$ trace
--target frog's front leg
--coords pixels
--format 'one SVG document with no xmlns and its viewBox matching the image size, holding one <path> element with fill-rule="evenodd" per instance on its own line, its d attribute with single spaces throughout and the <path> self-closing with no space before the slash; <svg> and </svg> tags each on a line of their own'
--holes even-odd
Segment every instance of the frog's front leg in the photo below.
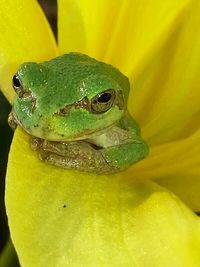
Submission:
<svg viewBox="0 0 200 267">
<path fill-rule="evenodd" d="M 139 140 L 136 140 L 131 143 L 127 143 L 116 146 L 110 147 L 103 149 L 102 153 L 107 163 L 112 166 L 113 169 L 118 168 L 118 170 L 122 170 L 127 168 L 138 161 L 142 160 L 143 159 L 148 155 L 149 150 L 147 144 L 141 139 L 137 139 Z"/>
<path fill-rule="evenodd" d="M 39 158 L 43 161 L 53 165 L 65 168 L 69 168 L 77 169 L 83 171 L 93 172 L 100 173 L 114 173 L 124 169 L 128 167 L 134 163 L 144 158 L 148 153 L 148 148 L 146 144 L 141 140 L 136 140 L 131 143 L 127 143 L 115 146 L 104 148 L 100 148 L 92 144 L 88 143 L 84 141 L 64 142 L 54 142 L 36 138 L 32 138 L 31 146 L 34 150 L 38 150 Z"/>
<path fill-rule="evenodd" d="M 65 142 L 56 142 L 39 139 L 34 137 L 31 142 L 31 146 L 34 150 L 38 150 L 39 156 L 41 160 L 50 164 L 65 168 L 72 169 L 77 169 L 83 171 L 93 172 L 100 173 L 109 173 L 116 172 L 119 168 L 112 167 L 105 159 L 102 153 L 100 148 L 99 150 L 96 146 L 83 141 Z"/>
</svg>

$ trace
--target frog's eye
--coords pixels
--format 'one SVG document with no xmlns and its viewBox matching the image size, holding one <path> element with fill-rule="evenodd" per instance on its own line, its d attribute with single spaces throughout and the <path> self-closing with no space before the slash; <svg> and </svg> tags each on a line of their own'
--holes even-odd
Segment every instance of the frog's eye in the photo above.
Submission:
<svg viewBox="0 0 200 267">
<path fill-rule="evenodd" d="M 109 89 L 100 93 L 94 97 L 92 98 L 91 103 L 91 108 L 92 112 L 97 113 L 103 113 L 109 110 L 112 106 L 114 102 L 115 98 L 115 91 L 113 89 Z"/>
<path fill-rule="evenodd" d="M 16 73 L 13 77 L 12 83 L 13 87 L 17 94 L 19 94 L 22 88 L 21 82 L 17 74 Z"/>
</svg>

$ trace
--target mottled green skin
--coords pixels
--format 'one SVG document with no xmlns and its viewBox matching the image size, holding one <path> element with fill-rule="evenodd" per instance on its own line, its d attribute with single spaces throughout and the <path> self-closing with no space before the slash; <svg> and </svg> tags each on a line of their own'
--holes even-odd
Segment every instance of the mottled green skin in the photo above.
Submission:
<svg viewBox="0 0 200 267">
<path fill-rule="evenodd" d="M 32 135 L 50 140 L 67 140 L 96 131 L 111 125 L 120 119 L 124 111 L 115 106 L 107 114 L 94 114 L 84 109 L 72 109 L 68 117 L 52 115 L 67 105 L 70 105 L 82 99 L 86 96 L 90 99 L 98 93 L 109 88 L 114 88 L 117 90 L 123 89 L 126 100 L 128 96 L 129 86 L 128 79 L 117 70 L 111 66 L 97 61 L 85 55 L 74 53 L 70 53 L 41 64 L 33 63 L 26 63 L 22 64 L 18 72 L 21 81 L 23 85 L 24 90 L 29 89 L 36 99 L 36 107 L 33 113 L 30 98 L 16 98 L 13 107 L 14 112 L 18 120 L 23 128 Z"/>
<path fill-rule="evenodd" d="M 23 91 L 28 93 L 21 97 L 17 96 L 14 102 L 12 112 L 16 121 L 30 134 L 36 137 L 51 141 L 70 141 L 91 139 L 95 142 L 96 135 L 106 134 L 108 141 L 97 141 L 98 145 L 104 148 L 102 154 L 112 168 L 116 170 L 120 170 L 145 157 L 148 152 L 147 146 L 141 138 L 138 126 L 128 113 L 126 106 L 129 92 L 129 82 L 127 77 L 123 75 L 120 71 L 110 65 L 98 61 L 85 55 L 78 53 L 69 53 L 46 62 L 38 64 L 36 63 L 25 63 L 21 65 L 17 73 L 23 86 Z M 77 108 L 76 103 L 82 100 L 86 97 L 89 101 L 99 93 L 111 88 L 118 92 L 122 92 L 123 108 L 115 103 L 107 112 L 100 114 L 96 114 L 91 111 L 89 106 L 86 108 L 81 107 Z M 113 145 L 112 135 L 109 141 L 109 130 L 116 126 L 122 136 L 118 144 Z M 59 115 L 59 111 L 70 106 L 68 114 L 63 115 Z M 123 139 L 122 129 L 126 131 L 126 140 L 128 135 L 128 141 Z"/>
</svg>

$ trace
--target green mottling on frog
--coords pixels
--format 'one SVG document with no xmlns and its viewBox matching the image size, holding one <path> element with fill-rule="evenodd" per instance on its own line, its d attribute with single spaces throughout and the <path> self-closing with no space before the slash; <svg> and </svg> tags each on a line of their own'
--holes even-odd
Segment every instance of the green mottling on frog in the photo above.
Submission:
<svg viewBox="0 0 200 267">
<path fill-rule="evenodd" d="M 94 59 L 86 55 L 78 53 L 69 53 L 40 64 L 30 62 L 22 64 L 17 73 L 13 78 L 13 86 L 17 94 L 9 118 L 9 123 L 13 129 L 18 124 L 27 132 L 32 136 L 31 147 L 38 151 L 40 159 L 55 165 L 66 168 L 74 168 L 79 170 L 100 173 L 114 173 L 125 169 L 134 163 L 144 158 L 148 153 L 148 147 L 140 136 L 140 131 L 138 125 L 129 114 L 127 108 L 127 103 L 130 85 L 127 77 L 123 75 L 120 71 L 112 66 Z"/>
</svg>

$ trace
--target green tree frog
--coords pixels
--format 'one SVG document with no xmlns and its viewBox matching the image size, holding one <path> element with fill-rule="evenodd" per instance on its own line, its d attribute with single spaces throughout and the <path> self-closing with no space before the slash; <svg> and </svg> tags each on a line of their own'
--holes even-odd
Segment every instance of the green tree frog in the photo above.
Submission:
<svg viewBox="0 0 200 267">
<path fill-rule="evenodd" d="M 68 53 L 48 61 L 41 63 L 35 63 L 31 62 L 23 63 L 13 78 L 13 87 L 16 93 L 16 97 L 14 101 L 13 107 L 8 120 L 10 125 L 14 130 L 18 124 L 31 136 L 31 147 L 38 152 L 40 159 L 51 164 L 65 168 L 73 168 L 78 170 L 99 173 L 114 173 L 125 169 L 134 163 L 144 158 L 148 153 L 148 147 L 141 137 L 138 125 L 130 115 L 127 109 L 127 103 L 130 87 L 128 78 L 122 74 L 119 70 L 112 66 L 103 62 L 98 61 L 86 55 L 79 53 Z"/>
</svg>

